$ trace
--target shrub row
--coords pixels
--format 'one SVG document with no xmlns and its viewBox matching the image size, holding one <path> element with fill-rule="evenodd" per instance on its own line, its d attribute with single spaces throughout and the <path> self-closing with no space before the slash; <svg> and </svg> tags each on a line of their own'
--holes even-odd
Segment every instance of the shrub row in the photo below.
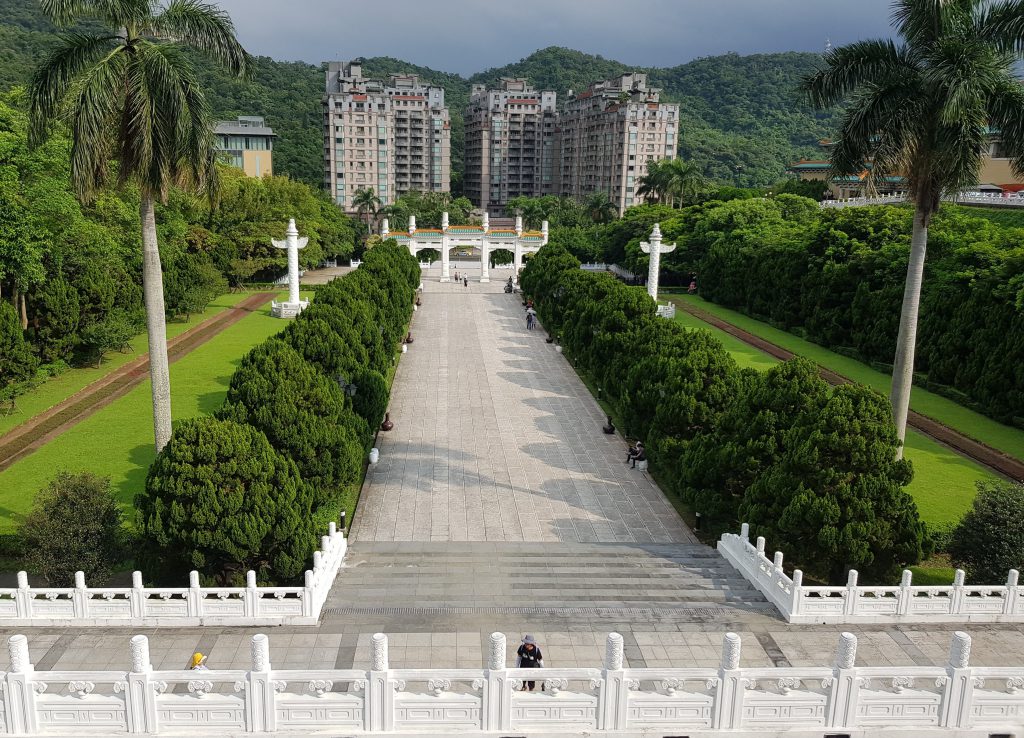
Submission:
<svg viewBox="0 0 1024 738">
<path fill-rule="evenodd" d="M 534 299 L 540 316 L 548 330 L 559 334 L 566 356 L 601 388 L 603 397 L 613 406 L 628 435 L 644 441 L 652 470 L 667 489 L 688 502 L 720 528 L 734 529 L 741 518 L 750 523 L 755 534 L 783 544 L 791 555 L 821 578 L 842 579 L 848 567 L 856 567 L 866 579 L 888 580 L 904 566 L 920 560 L 929 544 L 912 498 L 903 488 L 913 476 L 909 462 L 895 459 L 898 443 L 887 400 L 864 386 L 829 387 L 808 361 L 796 359 L 764 373 L 739 369 L 720 343 L 706 331 L 688 331 L 677 323 L 657 317 L 654 303 L 643 289 L 624 285 L 609 275 L 583 272 L 577 259 L 562 247 L 551 243 L 530 260 L 522 276 L 523 289 Z"/>
<path fill-rule="evenodd" d="M 181 581 L 182 572 L 197 569 L 205 580 L 221 584 L 240 583 L 246 570 L 255 570 L 260 581 L 274 583 L 294 582 L 308 564 L 326 522 L 337 519 L 344 490 L 359 482 L 364 458 L 386 409 L 388 398 L 387 376 L 395 358 L 395 350 L 411 318 L 420 271 L 415 259 L 391 241 L 369 251 L 359 269 L 318 289 L 314 303 L 283 331 L 247 353 L 233 375 L 223 407 L 213 416 L 178 422 L 171 440 L 150 468 L 144 492 L 135 498 L 142 532 L 139 565 L 157 583 Z"/>
</svg>

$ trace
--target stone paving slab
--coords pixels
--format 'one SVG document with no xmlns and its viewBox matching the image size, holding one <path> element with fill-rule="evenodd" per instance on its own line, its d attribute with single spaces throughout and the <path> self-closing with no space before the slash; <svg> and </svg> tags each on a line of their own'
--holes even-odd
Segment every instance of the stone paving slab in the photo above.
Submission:
<svg viewBox="0 0 1024 738">
<path fill-rule="evenodd" d="M 422 307 L 415 315 L 412 330 L 415 341 L 399 365 L 389 410 L 396 429 L 378 437 L 381 460 L 368 474 L 352 531 L 352 541 L 482 541 L 692 543 L 697 542 L 649 476 L 624 464 L 626 446 L 621 437 L 602 434 L 603 413 L 563 356 L 545 341 L 544 330 L 527 331 L 520 297 L 502 293 L 502 283 L 460 285 L 426 281 Z"/>
</svg>

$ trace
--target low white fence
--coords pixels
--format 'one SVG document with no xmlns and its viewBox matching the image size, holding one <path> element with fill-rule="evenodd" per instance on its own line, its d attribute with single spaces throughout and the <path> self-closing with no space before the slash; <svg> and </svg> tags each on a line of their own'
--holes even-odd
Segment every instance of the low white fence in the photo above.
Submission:
<svg viewBox="0 0 1024 738">
<path fill-rule="evenodd" d="M 833 664 L 814 667 L 741 668 L 741 639 L 736 633 L 725 633 L 719 668 L 624 668 L 622 635 L 608 634 L 604 662 L 599 668 L 516 669 L 506 667 L 506 639 L 502 633 L 491 634 L 486 668 L 434 669 L 391 669 L 386 635 L 374 634 L 370 668 L 339 670 L 274 670 L 267 635 L 252 636 L 250 670 L 155 671 L 151 665 L 148 639 L 140 634 L 131 638 L 129 671 L 34 671 L 27 639 L 19 634 L 9 639 L 11 669 L 2 675 L 0 733 L 27 735 L 135 734 L 252 733 L 388 733 L 397 734 L 502 732 L 555 734 L 662 735 L 666 733 L 751 735 L 820 735 L 827 729 L 878 735 L 889 729 L 906 731 L 905 735 L 983 735 L 1019 728 L 1024 710 L 1024 668 L 970 667 L 971 640 L 967 632 L 954 633 L 946 665 L 934 667 L 855 667 L 857 637 L 841 633 Z M 520 691 L 531 679 L 539 682 L 535 691 Z"/>
<path fill-rule="evenodd" d="M 316 625 L 323 605 L 346 553 L 347 539 L 332 521 L 327 535 L 321 537 L 320 549 L 314 552 L 312 568 L 305 572 L 303 586 L 281 587 L 256 586 L 256 572 L 248 571 L 246 587 L 201 587 L 198 572 L 190 572 L 188 587 L 145 587 L 141 572 L 133 572 L 131 587 L 87 587 L 82 571 L 76 574 L 74 588 L 30 587 L 25 572 L 18 572 L 17 588 L 0 588 L 0 627 L 23 626 L 168 626 L 179 627 L 205 625 Z"/>
<path fill-rule="evenodd" d="M 580 268 L 586 271 L 595 272 L 604 272 L 609 270 L 609 266 L 605 263 L 587 263 L 583 264 L 582 263 Z"/>
<path fill-rule="evenodd" d="M 626 269 L 616 264 L 611 264 L 606 268 L 621 279 L 625 280 L 634 281 L 639 279 L 637 275 Z"/>
<path fill-rule="evenodd" d="M 666 303 L 668 304 L 658 305 L 657 310 L 657 315 L 664 318 L 673 319 L 676 314 L 676 306 L 671 302 Z"/>
<path fill-rule="evenodd" d="M 783 553 L 776 551 L 772 560 L 765 556 L 765 538 L 758 537 L 754 546 L 749 542 L 749 524 L 743 523 L 740 534 L 724 534 L 716 545 L 720 554 L 776 606 L 789 623 L 833 623 L 1024 622 L 1024 588 L 1018 587 L 1018 570 L 1010 570 L 1005 585 L 965 585 L 963 570 L 957 570 L 952 584 L 947 586 L 912 585 L 912 572 L 904 570 L 899 586 L 858 586 L 858 571 L 850 570 L 846 586 L 806 586 L 802 584 L 803 571 L 795 569 L 791 578 L 783 571 Z"/>
<path fill-rule="evenodd" d="M 943 197 L 944 201 L 957 204 L 990 206 L 997 207 L 1024 207 L 1024 196 L 1020 193 L 986 192 L 978 192 L 968 191 L 959 193 L 955 196 Z M 821 208 L 840 208 L 873 205 L 898 204 L 908 201 L 908 193 L 903 192 L 885 195 L 829 200 L 820 202 Z"/>
</svg>

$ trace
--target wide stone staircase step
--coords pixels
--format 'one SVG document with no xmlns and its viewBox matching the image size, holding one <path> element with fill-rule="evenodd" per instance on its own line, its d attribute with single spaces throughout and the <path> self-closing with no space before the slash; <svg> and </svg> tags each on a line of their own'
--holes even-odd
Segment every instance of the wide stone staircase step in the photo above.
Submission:
<svg viewBox="0 0 1024 738">
<path fill-rule="evenodd" d="M 706 617 L 710 614 L 773 613 L 773 609 L 759 592 L 711 548 L 703 545 L 554 543 L 354 542 L 351 546 L 325 607 L 325 617 L 354 613 L 407 614 L 419 612 L 433 616 L 468 613 L 573 615 L 648 612 Z"/>
</svg>

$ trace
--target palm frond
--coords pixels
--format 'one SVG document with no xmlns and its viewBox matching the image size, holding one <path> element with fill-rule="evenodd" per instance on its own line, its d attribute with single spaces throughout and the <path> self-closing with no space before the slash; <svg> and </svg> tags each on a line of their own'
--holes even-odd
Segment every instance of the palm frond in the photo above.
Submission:
<svg viewBox="0 0 1024 738">
<path fill-rule="evenodd" d="M 72 130 L 71 175 L 73 188 L 80 199 L 88 201 L 106 181 L 107 168 L 111 153 L 111 142 L 110 131 L 115 126 L 120 111 L 121 101 L 117 95 L 124 78 L 127 60 L 123 53 L 109 54 L 102 62 L 93 66 L 76 80 L 70 99 L 69 117 Z"/>
<path fill-rule="evenodd" d="M 835 176 L 854 175 L 864 171 L 880 151 L 906 150 L 908 140 L 921 136 L 919 126 L 925 112 L 920 107 L 920 80 L 914 76 L 904 82 L 885 85 L 862 85 L 855 94 L 841 121 L 838 141 L 832 152 L 832 169 Z M 877 177 L 900 172 L 886 170 L 890 166 L 898 166 L 899 161 L 877 161 L 872 168 L 873 176 Z"/>
<path fill-rule="evenodd" d="M 826 67 L 804 79 L 802 87 L 816 107 L 831 107 L 843 101 L 859 86 L 867 83 L 882 84 L 917 72 L 916 61 L 906 47 L 900 46 L 890 40 L 876 39 L 857 42 L 831 50 L 825 56 Z"/>
<path fill-rule="evenodd" d="M 82 19 L 94 19 L 102 21 L 110 28 L 120 29 L 141 24 L 151 15 L 151 5 L 149 0 L 40 0 L 41 8 L 54 25 L 61 27 L 67 27 Z"/>
<path fill-rule="evenodd" d="M 975 19 L 975 33 L 978 38 L 994 45 L 1003 51 L 1021 53 L 1024 49 L 1024 0 L 1002 0 L 979 10 Z"/>
<path fill-rule="evenodd" d="M 165 10 L 154 17 L 148 30 L 153 36 L 169 39 L 196 49 L 210 56 L 223 65 L 234 75 L 241 77 L 250 73 L 253 65 L 253 59 L 237 40 L 232 22 L 228 14 L 216 6 L 196 0 L 172 0 Z"/>
<path fill-rule="evenodd" d="M 89 66 L 115 49 L 115 37 L 107 35 L 95 35 L 80 33 L 68 33 L 59 35 L 60 43 L 34 71 L 29 90 L 30 102 L 30 141 L 34 146 L 46 138 L 49 126 L 74 81 Z"/>
<path fill-rule="evenodd" d="M 969 6 L 977 5 L 977 0 L 898 0 L 894 3 L 891 19 L 896 30 L 908 44 L 923 50 L 929 48 L 943 38 L 955 34 L 958 23 L 968 22 L 972 20 Z"/>
<path fill-rule="evenodd" d="M 1024 88 L 1015 80 L 1008 76 L 1001 84 L 991 91 L 986 102 L 990 127 L 998 133 L 1004 154 L 1011 159 L 1011 167 L 1017 176 L 1024 176 Z"/>
</svg>

